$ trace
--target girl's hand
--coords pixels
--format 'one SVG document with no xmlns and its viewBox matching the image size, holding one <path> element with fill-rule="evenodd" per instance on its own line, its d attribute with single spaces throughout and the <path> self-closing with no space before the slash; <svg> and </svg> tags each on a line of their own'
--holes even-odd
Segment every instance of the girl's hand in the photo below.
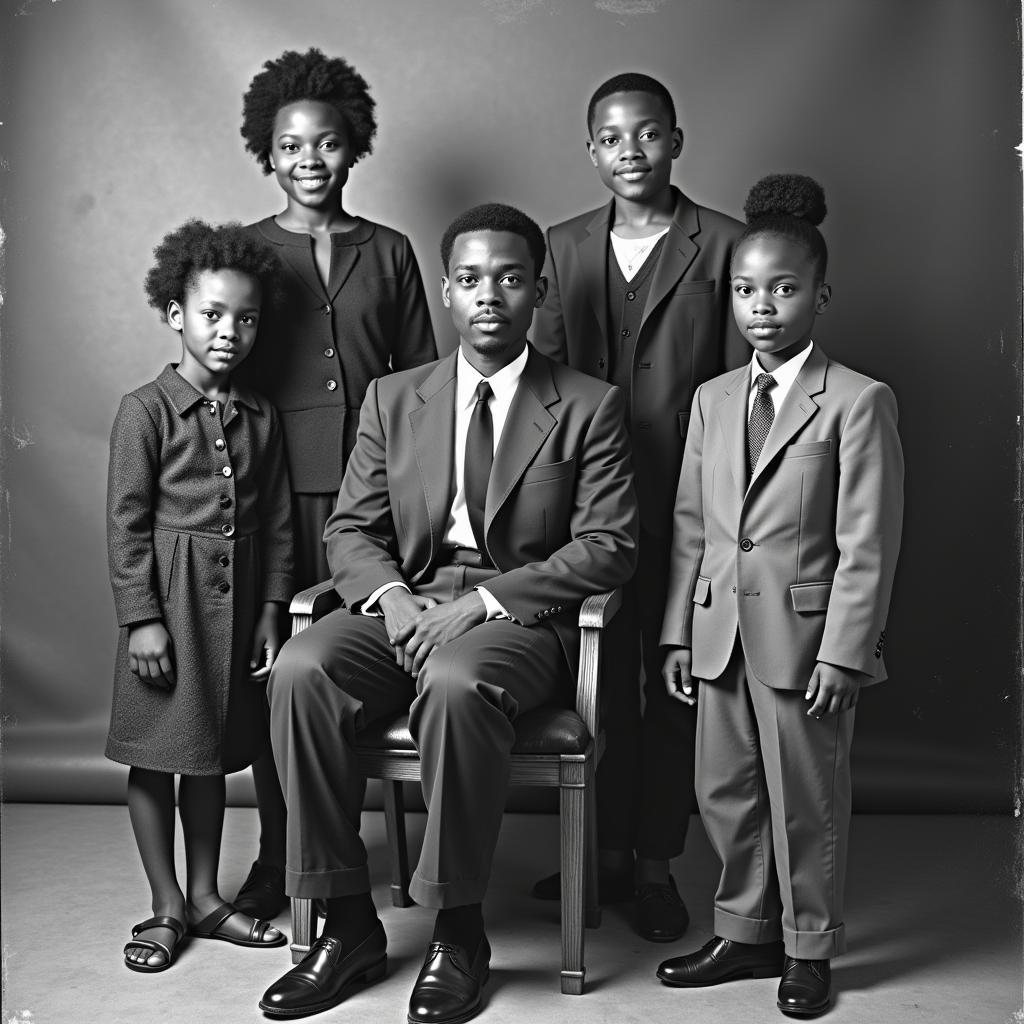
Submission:
<svg viewBox="0 0 1024 1024">
<path fill-rule="evenodd" d="M 250 679 L 255 682 L 265 682 L 268 678 L 281 646 L 280 611 L 279 604 L 265 601 L 254 632 L 250 664 L 251 672 Z"/>
<path fill-rule="evenodd" d="M 165 690 L 170 690 L 175 684 L 175 670 L 173 658 L 173 642 L 162 621 L 154 621 L 131 627 L 129 631 L 128 644 L 129 665 L 131 672 L 137 675 L 143 683 Z"/>
<path fill-rule="evenodd" d="M 817 719 L 832 717 L 856 706 L 862 677 L 861 673 L 825 662 L 818 662 L 814 669 L 805 694 L 805 701 L 815 701 L 806 714 Z"/>
</svg>

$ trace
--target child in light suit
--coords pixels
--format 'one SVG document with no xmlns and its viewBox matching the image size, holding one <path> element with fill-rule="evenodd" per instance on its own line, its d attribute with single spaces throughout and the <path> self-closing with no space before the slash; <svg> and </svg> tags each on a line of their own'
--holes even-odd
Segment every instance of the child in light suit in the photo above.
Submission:
<svg viewBox="0 0 1024 1024">
<path fill-rule="evenodd" d="M 903 466 L 892 390 L 829 359 L 810 337 L 815 317 L 829 305 L 825 243 L 816 227 L 826 213 L 821 187 L 806 177 L 773 175 L 754 185 L 745 208 L 748 224 L 731 260 L 733 309 L 738 325 L 756 352 L 750 364 L 705 383 L 694 398 L 676 503 L 669 596 L 661 640 L 666 649 L 663 678 L 670 694 L 689 704 L 696 700 L 698 679 L 697 796 L 708 836 L 724 864 L 715 902 L 715 936 L 699 952 L 662 962 L 657 975 L 666 985 L 705 986 L 740 978 L 782 975 L 777 1006 L 789 1016 L 815 1016 L 831 1005 L 830 959 L 846 949 L 842 901 L 851 800 L 849 750 L 859 689 L 887 677 L 882 656 L 885 623 L 901 535 Z"/>
</svg>

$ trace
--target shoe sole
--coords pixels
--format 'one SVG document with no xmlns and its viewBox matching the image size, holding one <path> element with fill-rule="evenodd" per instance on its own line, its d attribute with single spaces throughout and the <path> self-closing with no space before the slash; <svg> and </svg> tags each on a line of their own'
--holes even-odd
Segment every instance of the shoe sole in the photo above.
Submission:
<svg viewBox="0 0 1024 1024">
<path fill-rule="evenodd" d="M 831 1000 L 820 1008 L 808 1009 L 800 1009 L 787 1006 L 777 1001 L 777 1007 L 784 1015 L 802 1019 L 806 1019 L 819 1016 L 827 1012 L 831 1007 Z"/>
<path fill-rule="evenodd" d="M 352 978 L 334 998 L 314 1005 L 293 1009 L 284 1009 L 267 1005 L 261 1000 L 258 1005 L 261 1010 L 270 1017 L 281 1019 L 293 1019 L 320 1013 L 339 1004 L 355 992 L 370 985 L 384 977 L 387 967 L 387 957 L 366 969 L 363 973 Z"/>
<path fill-rule="evenodd" d="M 734 973 L 708 981 L 683 981 L 665 978 L 660 973 L 656 976 L 662 984 L 671 987 L 687 988 L 708 987 L 739 980 L 781 977 L 782 973 L 782 964 L 777 967 L 754 968 L 748 971 Z"/>
<path fill-rule="evenodd" d="M 462 1024 L 476 1017 L 483 1009 L 483 990 L 489 979 L 489 967 L 486 968 L 482 977 L 480 986 L 481 992 L 479 998 L 472 1008 L 459 1015 L 441 1020 L 435 1019 L 428 1022 L 409 1014 L 407 1016 L 407 1024 Z"/>
</svg>

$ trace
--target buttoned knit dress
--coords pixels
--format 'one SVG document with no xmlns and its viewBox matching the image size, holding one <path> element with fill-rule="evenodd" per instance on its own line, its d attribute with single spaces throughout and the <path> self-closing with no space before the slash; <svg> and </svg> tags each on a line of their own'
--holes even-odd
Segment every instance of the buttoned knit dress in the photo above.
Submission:
<svg viewBox="0 0 1024 1024">
<path fill-rule="evenodd" d="M 322 540 L 325 522 L 334 509 L 346 463 L 355 441 L 360 408 L 371 381 L 393 371 L 419 366 L 437 358 L 435 340 L 419 268 L 409 239 L 400 232 L 360 217 L 352 230 L 331 234 L 332 252 L 329 279 L 322 282 L 316 265 L 312 235 L 282 229 L 272 216 L 246 227 L 251 236 L 276 251 L 283 268 L 284 302 L 263 317 L 258 344 L 236 373 L 238 379 L 273 402 L 280 414 L 293 494 L 292 518 L 295 535 L 296 586 L 302 589 L 330 576 Z"/>
<path fill-rule="evenodd" d="M 123 397 L 112 431 L 108 485 L 108 558 L 119 631 L 111 722 L 105 754 L 114 761 L 152 770 L 191 775 L 221 775 L 247 768 L 263 751 L 268 740 L 264 712 L 265 685 L 249 680 L 252 636 L 261 605 L 267 601 L 289 602 L 293 589 L 289 488 L 281 431 L 276 411 L 265 398 L 234 382 L 225 403 L 210 402 L 170 365 L 153 381 Z M 162 619 L 172 639 L 177 685 L 166 691 L 141 681 L 129 668 L 128 637 L 130 626 Z"/>
</svg>

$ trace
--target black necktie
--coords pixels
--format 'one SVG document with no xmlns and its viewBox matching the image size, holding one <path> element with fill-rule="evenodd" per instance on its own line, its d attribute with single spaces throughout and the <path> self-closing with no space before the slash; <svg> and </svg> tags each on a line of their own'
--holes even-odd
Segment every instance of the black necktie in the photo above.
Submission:
<svg viewBox="0 0 1024 1024">
<path fill-rule="evenodd" d="M 767 373 L 760 373 L 755 380 L 756 392 L 748 423 L 748 461 L 749 475 L 752 476 L 775 417 L 774 403 L 769 391 L 777 383 L 774 377 Z"/>
<path fill-rule="evenodd" d="M 467 431 L 464 467 L 464 483 L 466 504 L 469 518 L 478 549 L 486 560 L 486 550 L 484 542 L 484 515 L 487 489 L 493 458 L 493 429 L 491 413 L 488 402 L 493 391 L 486 380 L 481 380 L 476 389 L 476 403 L 472 412 Z"/>
</svg>

